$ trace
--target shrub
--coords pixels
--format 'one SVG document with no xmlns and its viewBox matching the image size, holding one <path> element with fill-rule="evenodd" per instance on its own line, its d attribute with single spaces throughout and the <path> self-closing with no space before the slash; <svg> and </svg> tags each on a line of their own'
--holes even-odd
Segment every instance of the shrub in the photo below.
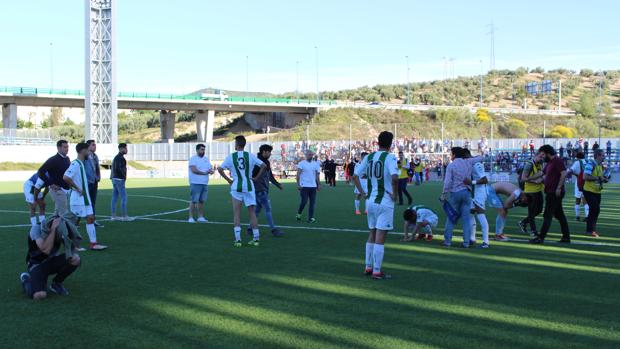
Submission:
<svg viewBox="0 0 620 349">
<path fill-rule="evenodd" d="M 560 125 L 555 125 L 549 134 L 550 138 L 572 138 L 574 137 L 574 133 L 573 129 L 566 126 Z"/>
</svg>

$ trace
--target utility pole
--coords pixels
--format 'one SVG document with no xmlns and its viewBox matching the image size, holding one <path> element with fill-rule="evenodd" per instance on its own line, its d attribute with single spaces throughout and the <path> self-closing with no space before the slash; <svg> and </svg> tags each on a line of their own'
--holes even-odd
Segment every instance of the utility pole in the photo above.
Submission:
<svg viewBox="0 0 620 349">
<path fill-rule="evenodd" d="M 558 113 L 561 113 L 562 97 L 562 85 L 561 80 L 558 80 Z"/>
<path fill-rule="evenodd" d="M 454 64 L 455 58 L 451 58 L 449 59 L 450 65 L 450 71 L 451 79 L 454 80 L 455 76 L 455 71 Z"/>
<path fill-rule="evenodd" d="M 483 104 L 483 62 L 484 61 L 480 60 L 480 69 L 481 67 L 480 74 L 480 95 L 479 104 L 479 108 L 482 108 Z"/>
<path fill-rule="evenodd" d="M 249 56 L 246 55 L 246 96 L 249 95 Z"/>
<path fill-rule="evenodd" d="M 319 65 L 318 50 L 318 46 L 315 46 L 315 50 L 316 70 L 316 88 L 317 100 L 317 104 L 320 104 L 320 100 L 319 83 Z"/>
<path fill-rule="evenodd" d="M 407 90 L 406 103 L 404 104 L 409 104 L 411 103 L 410 98 L 411 87 L 410 86 L 410 72 L 409 59 L 409 55 L 405 56 L 406 60 L 406 70 Z"/>
</svg>

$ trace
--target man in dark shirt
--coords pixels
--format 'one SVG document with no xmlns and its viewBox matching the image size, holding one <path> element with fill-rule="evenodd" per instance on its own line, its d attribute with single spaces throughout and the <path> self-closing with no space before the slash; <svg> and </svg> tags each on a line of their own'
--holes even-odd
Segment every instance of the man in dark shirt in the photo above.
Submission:
<svg viewBox="0 0 620 349">
<path fill-rule="evenodd" d="M 97 145 L 95 141 L 91 139 L 86 142 L 89 147 L 89 155 L 84 163 L 84 167 L 86 172 L 86 176 L 88 180 L 88 188 L 90 196 L 92 202 L 92 206 L 94 215 L 96 215 L 96 205 L 98 188 L 98 184 L 101 178 L 100 170 L 99 159 L 96 153 L 96 147 Z M 104 227 L 95 220 L 95 227 Z"/>
<path fill-rule="evenodd" d="M 570 243 L 570 235 L 569 228 L 566 217 L 563 210 L 562 203 L 565 193 L 564 183 L 567 175 L 567 171 L 563 160 L 558 157 L 553 147 L 549 145 L 544 145 L 538 149 L 539 156 L 541 156 L 547 164 L 544 170 L 544 175 L 545 207 L 543 216 L 544 218 L 542 227 L 538 236 L 530 240 L 530 243 L 539 244 L 543 244 L 549 229 L 554 216 L 560 224 L 562 235 L 560 242 L 565 243 Z"/>
<path fill-rule="evenodd" d="M 111 171 L 111 178 L 113 186 L 113 192 L 111 206 L 111 214 L 112 220 L 127 221 L 132 221 L 133 219 L 127 216 L 127 195 L 125 187 L 125 183 L 127 178 L 127 165 L 126 160 L 123 156 L 127 154 L 127 144 L 121 142 L 118 146 L 119 152 L 113 160 Z M 117 217 L 116 214 L 116 203 L 120 196 L 121 203 L 121 215 Z"/>
<path fill-rule="evenodd" d="M 325 176 L 327 185 L 334 187 L 336 186 L 336 165 L 335 161 L 328 156 L 324 162 L 323 165 L 323 169 Z"/>
<path fill-rule="evenodd" d="M 272 183 L 281 190 L 283 190 L 283 186 L 279 183 L 273 175 L 270 162 L 269 161 L 273 147 L 267 144 L 264 144 L 260 146 L 257 156 L 259 160 L 263 161 L 266 165 L 266 169 L 261 174 L 260 169 L 260 167 L 256 166 L 254 168 L 252 174 L 255 187 L 256 203 L 255 213 L 258 216 L 263 207 L 265 210 L 265 214 L 273 235 L 278 238 L 284 234 L 280 229 L 276 227 L 273 220 L 271 204 L 269 197 L 269 184 Z M 249 235 L 253 235 L 252 227 L 248 227 L 247 231 Z M 255 177 L 260 173 L 260 177 Z"/>
<path fill-rule="evenodd" d="M 68 142 L 65 140 L 59 140 L 57 143 L 57 154 L 51 157 L 39 168 L 38 173 L 39 178 L 43 179 L 47 176 L 49 179 L 50 187 L 50 195 L 55 204 L 54 215 L 64 215 L 68 210 L 68 202 L 67 191 L 69 190 L 69 186 L 63 179 L 64 174 L 70 165 L 70 160 L 67 155 L 69 148 Z M 37 197 L 41 188 L 35 185 L 34 196 Z"/>
</svg>

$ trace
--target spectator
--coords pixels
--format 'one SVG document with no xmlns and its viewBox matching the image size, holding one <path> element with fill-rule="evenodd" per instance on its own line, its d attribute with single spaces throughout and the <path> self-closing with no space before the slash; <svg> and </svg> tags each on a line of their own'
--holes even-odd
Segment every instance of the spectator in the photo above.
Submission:
<svg viewBox="0 0 620 349">
<path fill-rule="evenodd" d="M 89 154 L 84 164 L 85 166 L 86 176 L 88 180 L 88 188 L 92 203 L 93 213 L 96 218 L 96 205 L 98 188 L 98 184 L 101 179 L 100 166 L 99 159 L 96 153 L 96 147 L 97 145 L 95 141 L 91 139 L 86 142 L 89 147 Z M 96 227 L 104 227 L 96 221 L 94 223 Z"/>
<path fill-rule="evenodd" d="M 126 160 L 123 156 L 127 154 L 127 144 L 121 142 L 118 146 L 119 153 L 114 157 L 111 169 L 111 177 L 113 188 L 111 207 L 111 219 L 121 221 L 133 221 L 133 219 L 127 215 L 127 195 L 126 190 L 127 168 Z M 120 197 L 121 204 L 121 215 L 116 217 L 116 210 L 117 202 Z"/>
<path fill-rule="evenodd" d="M 208 197 L 208 189 L 209 175 L 213 175 L 214 171 L 209 159 L 204 152 L 206 148 L 204 144 L 198 144 L 196 147 L 196 154 L 191 157 L 189 161 L 189 171 L 190 197 L 189 214 L 188 223 L 194 223 L 196 222 L 205 223 L 209 221 L 205 218 L 204 209 L 205 203 Z M 195 221 L 194 217 L 194 211 L 198 217 Z"/>
<path fill-rule="evenodd" d="M 57 147 L 57 154 L 51 157 L 39 168 L 38 173 L 39 178 L 42 179 L 48 176 L 50 183 L 50 195 L 55 204 L 54 215 L 64 215 L 68 210 L 68 195 L 69 185 L 62 179 L 71 162 L 67 155 L 69 148 L 68 142 L 65 140 L 59 140 L 56 145 Z M 35 184 L 34 197 L 37 197 L 43 184 L 43 179 Z"/>
<path fill-rule="evenodd" d="M 584 172 L 584 177 L 585 181 L 583 193 L 590 208 L 590 211 L 587 217 L 586 235 L 594 237 L 600 237 L 596 230 L 597 221 L 600 213 L 601 195 L 603 188 L 603 184 L 608 182 L 609 178 L 604 175 L 603 166 L 605 156 L 602 150 L 598 149 L 593 150 L 593 159 L 588 160 Z"/>
</svg>

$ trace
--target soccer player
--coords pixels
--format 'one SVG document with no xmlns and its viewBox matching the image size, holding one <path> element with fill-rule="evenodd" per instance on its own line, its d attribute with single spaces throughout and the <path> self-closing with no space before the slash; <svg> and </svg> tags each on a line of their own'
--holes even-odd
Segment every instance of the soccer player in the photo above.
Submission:
<svg viewBox="0 0 620 349">
<path fill-rule="evenodd" d="M 86 218 L 86 229 L 90 242 L 89 250 L 99 251 L 104 250 L 108 247 L 97 242 L 96 228 L 94 224 L 94 214 L 90 197 L 84 162 L 87 158 L 89 154 L 89 146 L 85 143 L 79 143 L 76 145 L 77 159 L 71 162 L 63 177 L 64 181 L 70 186 L 70 211 L 76 216 L 80 218 Z"/>
<path fill-rule="evenodd" d="M 113 187 L 113 191 L 111 203 L 111 220 L 117 220 L 127 222 L 135 220 L 127 215 L 127 194 L 126 190 L 127 168 L 126 160 L 123 156 L 127 154 L 127 143 L 120 143 L 118 146 L 118 153 L 113 160 L 111 170 L 111 176 Z M 121 217 L 116 217 L 116 204 L 119 197 L 121 202 Z"/>
<path fill-rule="evenodd" d="M 527 198 L 528 206 L 528 216 L 519 222 L 519 227 L 523 234 L 528 234 L 527 228 L 528 222 L 530 227 L 530 233 L 531 237 L 535 237 L 538 233 L 536 226 L 535 219 L 542 211 L 544 198 L 542 193 L 544 189 L 542 168 L 543 164 L 542 156 L 540 154 L 536 154 L 531 160 L 526 162 L 520 177 L 520 182 L 523 183 L 523 190 Z"/>
<path fill-rule="evenodd" d="M 37 225 L 36 209 L 39 208 L 38 224 L 44 224 L 46 219 L 45 214 L 46 203 L 45 198 L 49 191 L 50 180 L 47 176 L 43 179 L 40 179 L 38 173 L 34 173 L 24 184 L 23 189 L 26 203 L 28 204 L 30 213 L 30 220 L 32 227 Z M 40 182 L 37 197 L 34 194 L 36 182 Z"/>
<path fill-rule="evenodd" d="M 577 221 L 581 221 L 580 216 L 580 209 L 583 204 L 584 211 L 584 222 L 589 215 L 589 206 L 586 199 L 583 194 L 583 190 L 585 182 L 584 175 L 584 171 L 586 163 L 583 152 L 576 152 L 576 159 L 573 163 L 568 171 L 567 177 L 575 176 L 576 180 L 574 185 L 575 207 L 575 213 Z"/>
<path fill-rule="evenodd" d="M 281 237 L 284 233 L 279 228 L 275 226 L 272 213 L 271 203 L 269 199 L 269 184 L 271 183 L 275 185 L 279 190 L 283 190 L 283 186 L 278 182 L 272 172 L 270 160 L 273 148 L 272 145 L 264 144 L 259 147 L 258 159 L 265 163 L 266 167 L 259 178 L 260 169 L 259 165 L 254 167 L 252 173 L 255 179 L 254 182 L 256 194 L 256 206 L 255 211 L 257 218 L 263 207 L 265 210 L 265 215 L 274 237 Z M 248 226 L 248 234 L 253 235 L 252 229 Z"/>
<path fill-rule="evenodd" d="M 356 215 L 361 215 L 360 206 L 361 201 L 363 198 L 364 202 L 365 211 L 366 215 L 368 213 L 367 208 L 368 206 L 366 198 L 363 195 L 358 189 L 356 185 L 354 189 L 355 198 L 354 202 L 355 212 Z M 360 177 L 359 179 L 362 187 L 366 189 L 368 185 L 367 178 L 365 173 L 363 173 Z M 369 154 L 366 152 L 362 152 L 361 155 L 362 161 Z"/>
<path fill-rule="evenodd" d="M 314 152 L 311 150 L 306 150 L 306 159 L 301 161 L 298 165 L 297 174 L 296 178 L 298 189 L 300 192 L 301 200 L 296 217 L 297 221 L 301 221 L 301 215 L 309 199 L 308 220 L 309 223 L 315 223 L 314 213 L 317 193 L 320 189 L 320 163 L 314 159 Z"/>
<path fill-rule="evenodd" d="M 398 177 L 397 159 L 389 153 L 393 139 L 393 133 L 386 131 L 379 133 L 378 140 L 379 150 L 368 155 L 364 158 L 361 164 L 357 166 L 353 179 L 358 191 L 364 194 L 368 199 L 368 226 L 370 231 L 366 245 L 365 262 L 365 275 L 372 275 L 373 279 L 379 280 L 389 278 L 382 270 L 382 265 L 384 254 L 384 243 L 387 232 L 393 229 L 394 209 L 394 204 L 397 195 Z M 362 188 L 359 178 L 365 173 L 369 182 L 368 188 Z"/>
<path fill-rule="evenodd" d="M 410 241 L 414 239 L 419 240 L 425 240 L 429 242 L 433 240 L 433 228 L 436 228 L 438 221 L 438 216 L 432 209 L 419 205 L 412 205 L 403 212 L 404 224 L 403 228 L 404 236 L 402 240 L 404 242 Z M 412 233 L 412 237 L 408 236 L 410 230 Z"/>
<path fill-rule="evenodd" d="M 208 194 L 208 189 L 209 175 L 213 174 L 214 171 L 209 159 L 205 154 L 205 144 L 198 144 L 196 147 L 196 154 L 191 157 L 189 161 L 189 172 L 190 194 L 189 218 L 187 222 L 192 223 L 198 222 L 203 223 L 209 222 L 204 216 L 204 207 Z M 194 219 L 194 211 L 198 215 L 197 220 Z"/>
<path fill-rule="evenodd" d="M 479 246 L 482 248 L 489 248 L 489 225 L 486 216 L 486 206 L 488 186 L 488 179 L 486 176 L 484 166 L 482 162 L 475 162 L 472 167 L 471 186 L 472 184 L 474 194 L 471 205 L 470 218 L 472 228 L 471 233 L 470 242 L 473 246 L 476 244 L 476 233 L 477 227 L 476 220 L 480 221 L 483 243 Z M 471 158 L 471 154 L 468 149 L 464 149 L 464 158 Z"/>
<path fill-rule="evenodd" d="M 55 205 L 54 210 L 54 214 L 58 215 L 62 215 L 67 212 L 67 192 L 69 188 L 67 184 L 63 179 L 63 175 L 71 163 L 67 155 L 69 148 L 68 142 L 65 140 L 59 140 L 56 145 L 57 147 L 57 154 L 51 157 L 39 168 L 38 173 L 39 178 L 44 178 L 48 176 L 50 180 L 50 195 Z M 35 189 L 33 192 L 34 197 L 38 197 L 39 192 L 41 188 L 35 185 Z"/>
<path fill-rule="evenodd" d="M 509 239 L 502 233 L 505 226 L 505 222 L 509 209 L 518 206 L 523 207 L 527 206 L 527 197 L 518 186 L 508 182 L 497 182 L 487 186 L 487 203 L 492 207 L 497 208 L 496 227 L 495 240 L 500 241 L 506 241 Z M 507 197 L 502 201 L 499 195 L 501 194 Z"/>
<path fill-rule="evenodd" d="M 260 160 L 254 155 L 244 150 L 246 144 L 246 140 L 244 136 L 237 136 L 235 139 L 235 152 L 229 155 L 218 168 L 219 173 L 231 186 L 231 194 L 233 207 L 234 235 L 235 238 L 234 247 L 242 247 L 241 234 L 241 225 L 240 218 L 242 204 L 247 207 L 254 239 L 247 244 L 258 248 L 259 244 L 260 236 L 255 210 L 256 202 L 255 189 L 252 176 L 252 171 L 255 166 L 260 167 L 259 173 L 254 177 L 259 179 L 266 167 L 265 163 Z M 229 171 L 232 179 L 225 173 L 225 169 Z"/>
</svg>

